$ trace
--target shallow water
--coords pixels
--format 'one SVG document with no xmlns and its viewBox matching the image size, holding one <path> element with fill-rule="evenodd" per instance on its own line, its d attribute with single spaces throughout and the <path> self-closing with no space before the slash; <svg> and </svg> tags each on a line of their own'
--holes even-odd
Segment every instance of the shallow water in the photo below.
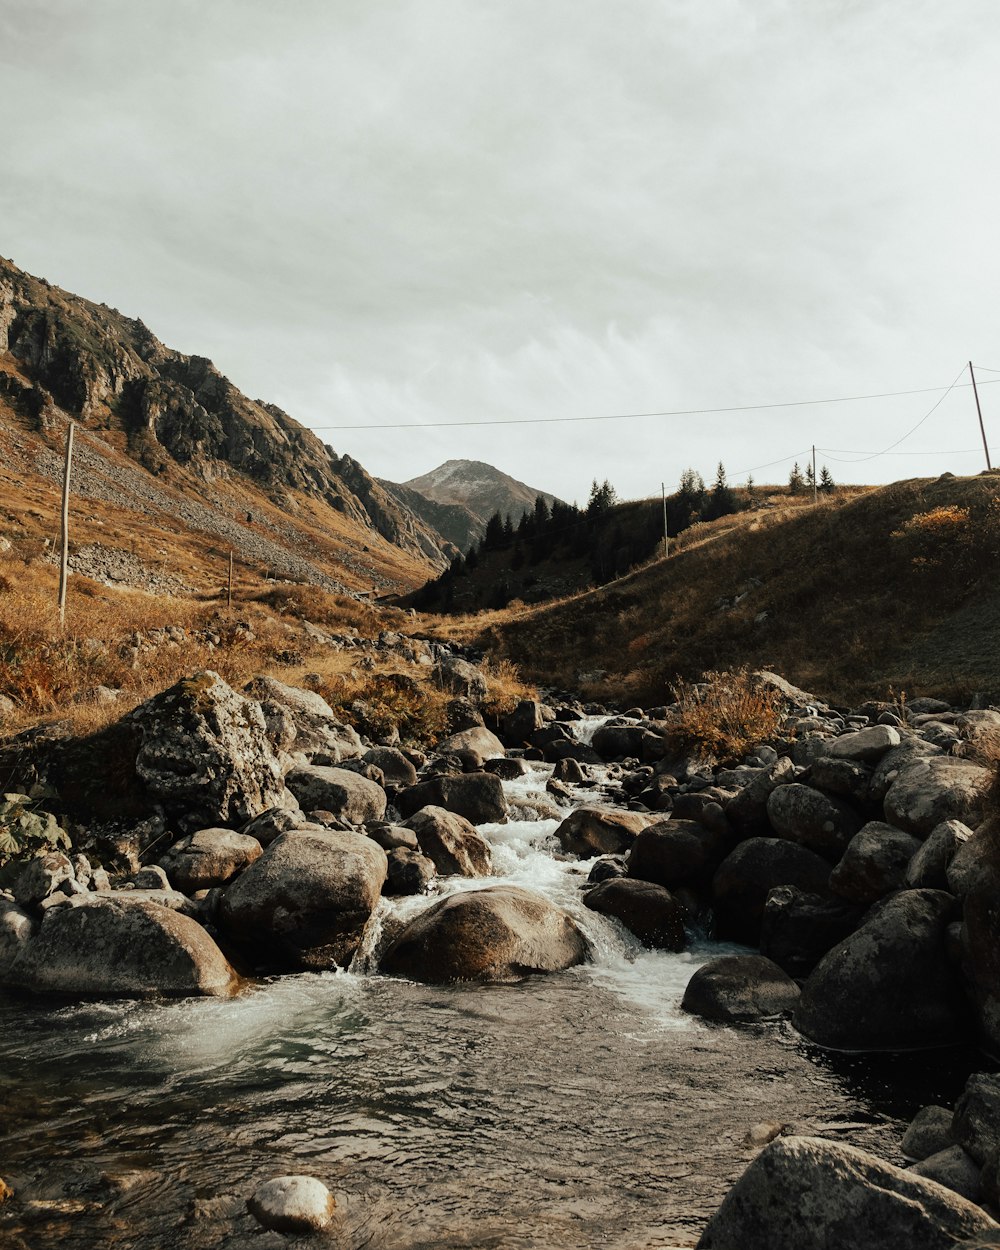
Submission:
<svg viewBox="0 0 1000 1250">
<path fill-rule="evenodd" d="M 752 1153 L 743 1138 L 754 1123 L 779 1120 L 896 1158 L 901 1122 L 925 1101 L 953 1101 L 966 1072 L 966 1056 L 954 1055 L 876 1062 L 811 1055 L 786 1025 L 719 1030 L 678 1012 L 684 985 L 697 964 L 720 949 L 704 942 L 682 955 L 640 951 L 617 925 L 580 905 L 581 866 L 553 857 L 555 820 L 483 827 L 494 848 L 496 877 L 538 890 L 571 909 L 592 942 L 593 964 L 513 986 L 439 988 L 355 973 L 310 974 L 274 979 L 233 1000 L 63 1005 L 0 999 L 0 1173 L 13 1183 L 19 1200 L 0 1210 L 0 1246 L 268 1247 L 288 1240 L 259 1228 L 243 1206 L 257 1183 L 273 1175 L 302 1171 L 323 1179 L 338 1197 L 338 1243 L 358 1247 L 624 1247 L 690 1245 Z M 426 898 L 386 906 L 379 922 L 420 910 Z M 510 786 L 522 799 L 546 780 L 542 772 Z M 368 937 L 369 967 L 382 940 L 378 923 Z M 447 890 L 481 887 L 481 881 L 447 881 Z"/>
</svg>

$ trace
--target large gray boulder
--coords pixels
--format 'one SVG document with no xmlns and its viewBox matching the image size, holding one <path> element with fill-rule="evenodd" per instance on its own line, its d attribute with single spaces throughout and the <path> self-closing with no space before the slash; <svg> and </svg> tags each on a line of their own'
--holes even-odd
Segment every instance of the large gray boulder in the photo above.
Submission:
<svg viewBox="0 0 1000 1250">
<path fill-rule="evenodd" d="M 799 998 L 799 988 L 783 970 L 770 960 L 761 955 L 748 954 L 721 956 L 699 967 L 687 985 L 681 1004 L 682 1010 L 709 1020 L 728 1023 L 756 1021 L 792 1012 Z"/>
<path fill-rule="evenodd" d="M 973 835 L 971 830 L 959 821 L 948 820 L 935 827 L 916 852 L 907 867 L 905 875 L 905 885 L 909 888 L 923 888 L 946 889 L 963 898 L 966 890 L 959 891 L 951 887 L 948 879 L 950 867 L 961 849 Z"/>
<path fill-rule="evenodd" d="M 840 898 L 805 892 L 793 886 L 785 885 L 771 890 L 767 897 L 760 929 L 760 951 L 793 977 L 804 977 L 813 970 L 826 953 L 843 940 L 860 925 L 865 906 L 850 903 Z"/>
<path fill-rule="evenodd" d="M 628 876 L 672 889 L 685 885 L 706 885 L 724 858 L 728 848 L 725 836 L 705 829 L 700 823 L 684 820 L 666 820 L 641 829 L 633 842 L 628 859 Z"/>
<path fill-rule="evenodd" d="M 864 822 L 859 813 L 846 802 L 798 782 L 776 788 L 768 798 L 767 807 L 768 817 L 772 827 L 777 835 L 788 839 L 820 855 L 836 860 L 843 852 L 850 840 L 860 829 Z"/>
<path fill-rule="evenodd" d="M 435 749 L 439 754 L 460 753 L 468 753 L 476 762 L 479 767 L 487 760 L 505 756 L 505 748 L 499 738 L 483 725 L 468 728 L 452 734 L 439 742 Z"/>
<path fill-rule="evenodd" d="M 173 844 L 159 862 L 176 889 L 188 894 L 200 890 L 223 885 L 261 856 L 263 847 L 255 838 L 226 829 L 213 828 L 198 831 Z"/>
<path fill-rule="evenodd" d="M 488 684 L 484 673 L 478 667 L 457 656 L 445 656 L 438 662 L 433 671 L 437 683 L 443 690 L 469 699 L 475 702 L 484 701 L 488 692 Z"/>
<path fill-rule="evenodd" d="M 884 796 L 884 811 L 887 822 L 923 838 L 930 834 L 935 827 L 944 821 L 957 820 L 974 826 L 978 821 L 982 803 L 982 794 L 990 779 L 989 769 L 967 760 L 946 756 L 914 760 L 903 768 Z"/>
<path fill-rule="evenodd" d="M 875 821 L 868 823 L 852 838 L 839 862 L 830 875 L 830 887 L 833 892 L 850 901 L 860 903 L 871 903 L 889 893 L 904 887 L 908 865 L 921 846 L 920 842 L 911 835 L 884 823 Z"/>
<path fill-rule="evenodd" d="M 790 841 L 774 838 L 752 838 L 740 844 L 722 863 L 712 880 L 712 902 L 718 936 L 754 945 L 758 943 L 766 901 L 771 891 L 780 886 L 790 885 L 810 894 L 828 894 L 830 864 L 815 853 Z"/>
<path fill-rule="evenodd" d="M 327 702 L 316 692 L 289 686 L 270 676 L 259 675 L 244 687 L 244 692 L 261 704 L 269 732 L 274 736 L 279 718 L 291 721 L 295 736 L 283 748 L 310 759 L 320 755 L 327 764 L 360 756 L 363 749 L 360 737 L 353 728 L 340 722 Z M 283 734 L 277 740 L 283 742 Z"/>
<path fill-rule="evenodd" d="M 767 813 L 767 803 L 772 792 L 780 786 L 789 784 L 795 776 L 795 767 L 789 756 L 782 756 L 768 766 L 761 769 L 749 784 L 741 788 L 725 806 L 727 816 L 733 828 L 743 837 L 767 835 L 770 831 Z"/>
<path fill-rule="evenodd" d="M 981 1166 L 1000 1152 L 1000 1077 L 993 1074 L 976 1073 L 969 1077 L 965 1088 L 956 1105 L 952 1123 L 952 1137 L 954 1142 L 964 1148 Z"/>
<path fill-rule="evenodd" d="M 492 870 L 492 857 L 489 845 L 464 817 L 436 806 L 426 806 L 407 819 L 403 827 L 413 832 L 416 836 L 421 852 L 430 859 L 440 875 L 459 875 L 468 877 L 487 876 Z"/>
<path fill-rule="evenodd" d="M 0 896 L 0 983 L 3 983 L 7 969 L 31 938 L 38 926 L 34 918 L 14 901 L 4 896 Z"/>
<path fill-rule="evenodd" d="M 49 911 L 36 934 L 25 943 L 6 970 L 6 984 L 29 992 L 108 997 L 189 996 L 227 996 L 235 992 L 237 981 L 232 968 L 208 933 L 195 920 L 146 899 L 125 901 L 111 894 L 96 894 L 85 900 Z"/>
<path fill-rule="evenodd" d="M 318 969 L 349 964 L 378 900 L 388 871 L 385 851 L 369 838 L 355 833 L 309 829 L 282 834 L 225 890 L 219 910 L 219 925 L 227 935 L 248 947 L 265 965 L 285 969 Z"/>
<path fill-rule="evenodd" d="M 965 891 L 961 936 L 962 968 L 978 1022 L 982 1039 L 991 1053 L 1000 1054 L 1000 827 L 992 822 L 979 830 L 963 849 L 975 847 L 975 863 L 979 871 L 970 875 L 963 883 Z"/>
<path fill-rule="evenodd" d="M 638 834 L 651 822 L 648 815 L 620 810 L 592 807 L 580 807 L 571 812 L 556 829 L 555 836 L 566 851 L 584 859 L 606 854 L 618 854 L 630 849 Z"/>
<path fill-rule="evenodd" d="M 958 898 L 964 900 L 978 882 L 996 877 L 1000 872 L 1000 850 L 993 821 L 988 822 L 973 832 L 961 822 L 944 822 L 955 831 L 957 845 L 945 871 L 945 876 L 948 890 Z"/>
<path fill-rule="evenodd" d="M 833 758 L 844 759 L 859 763 L 874 764 L 883 758 L 888 751 L 900 745 L 901 737 L 897 728 L 886 725 L 873 725 L 857 731 L 840 736 L 830 744 L 829 755 Z"/>
<path fill-rule="evenodd" d="M 388 746 L 377 746 L 366 751 L 362 758 L 364 762 L 374 765 L 382 772 L 385 782 L 388 786 L 403 788 L 417 784 L 417 772 L 412 762 L 398 749 Z"/>
<path fill-rule="evenodd" d="M 455 776 L 439 775 L 401 792 L 397 797 L 396 804 L 403 816 L 407 818 L 425 806 L 435 806 L 459 814 L 475 825 L 487 823 L 505 823 L 508 818 L 508 805 L 500 778 L 492 773 L 478 771 Z"/>
<path fill-rule="evenodd" d="M 903 1050 L 950 1044 L 958 1040 L 963 1032 L 963 1007 L 953 968 L 946 955 L 945 933 L 954 911 L 954 900 L 944 892 L 928 890 L 904 891 L 884 900 L 872 913 L 866 923 L 828 953 L 805 982 L 793 1022 L 801 1033 L 824 1047 L 854 1051 Z"/>
<path fill-rule="evenodd" d="M 313 765 L 295 767 L 288 775 L 285 783 L 304 811 L 327 810 L 357 826 L 371 820 L 380 820 L 384 817 L 387 805 L 387 796 L 381 785 L 350 769 Z"/>
<path fill-rule="evenodd" d="M 532 973 L 560 971 L 585 961 L 588 945 L 570 915 L 541 896 L 515 886 L 503 885 L 480 890 L 459 892 L 441 899 L 410 922 L 387 950 L 380 965 L 383 972 L 425 982 L 444 983 L 459 981 L 515 982 Z"/>
<path fill-rule="evenodd" d="M 817 1138 L 780 1136 L 762 1151 L 733 1186 L 698 1241 L 699 1250 L 879 1250 L 954 1250 L 957 1244 L 978 1234 L 995 1233 L 999 1227 L 982 1209 L 932 1181 L 918 1177 L 853 1147 Z"/>
<path fill-rule="evenodd" d="M 598 913 L 616 918 L 646 947 L 680 952 L 688 945 L 684 924 L 685 910 L 667 889 L 649 882 L 623 877 L 609 877 L 587 892 L 583 901 L 588 908 Z"/>
<path fill-rule="evenodd" d="M 899 746 L 888 751 L 875 766 L 869 787 L 868 797 L 870 802 L 880 804 L 884 801 L 885 795 L 904 769 L 915 761 L 942 756 L 941 748 L 914 735 L 903 738 Z"/>
</svg>

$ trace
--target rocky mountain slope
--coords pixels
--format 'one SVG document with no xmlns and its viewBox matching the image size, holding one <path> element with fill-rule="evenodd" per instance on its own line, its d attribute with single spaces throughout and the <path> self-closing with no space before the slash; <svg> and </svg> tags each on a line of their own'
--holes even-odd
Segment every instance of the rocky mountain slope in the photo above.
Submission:
<svg viewBox="0 0 1000 1250">
<path fill-rule="evenodd" d="M 407 493 L 403 496 L 420 515 L 463 551 L 482 536 L 488 519 L 497 511 L 503 517 L 510 514 L 515 524 L 523 513 L 531 511 L 538 496 L 542 496 L 550 508 L 556 496 L 525 484 L 484 462 L 454 458 L 427 473 L 400 484 Z M 416 492 L 430 503 L 423 507 L 407 492 Z M 386 484 L 393 492 L 398 488 L 392 484 Z"/>
<path fill-rule="evenodd" d="M 67 418 L 80 424 L 80 468 L 85 496 L 128 507 L 145 517 L 175 515 L 190 529 L 225 539 L 249 558 L 307 576 L 302 561 L 325 569 L 326 578 L 350 586 L 396 586 L 416 581 L 449 559 L 440 536 L 348 456 L 340 456 L 276 406 L 247 398 L 204 357 L 186 356 L 165 346 L 138 320 L 63 291 L 0 258 L 0 435 L 8 448 L 7 463 L 19 462 L 7 498 L 45 479 L 44 496 L 56 470 Z M 342 548 L 344 568 L 335 569 Z M 186 496 L 186 509 L 175 497 Z"/>
</svg>

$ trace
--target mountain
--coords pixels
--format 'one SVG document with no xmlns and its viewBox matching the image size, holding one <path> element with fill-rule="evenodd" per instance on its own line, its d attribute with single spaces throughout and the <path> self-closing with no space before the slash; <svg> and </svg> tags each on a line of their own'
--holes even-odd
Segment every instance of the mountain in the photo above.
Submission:
<svg viewBox="0 0 1000 1250">
<path fill-rule="evenodd" d="M 275 405 L 246 397 L 204 357 L 184 355 L 163 345 L 141 321 L 62 290 L 0 258 L 0 427 L 10 451 L 6 465 L 22 462 L 3 492 L 9 500 L 26 491 L 34 474 L 52 480 L 52 456 L 61 450 L 67 418 L 77 423 L 80 431 L 79 473 L 92 479 L 86 489 L 141 515 L 155 496 L 153 510 L 162 521 L 172 515 L 191 533 L 212 533 L 276 572 L 305 577 L 313 566 L 330 582 L 365 590 L 413 585 L 447 563 L 452 553 L 433 529 L 348 456 L 339 454 Z"/>
<path fill-rule="evenodd" d="M 435 507 L 420 508 L 420 515 L 463 551 L 482 536 L 489 518 L 498 511 L 503 518 L 509 513 L 515 525 L 523 513 L 532 511 L 537 497 L 541 495 L 550 507 L 557 497 L 528 485 L 483 462 L 457 459 L 447 461 L 429 472 L 400 484 L 404 490 L 417 493 Z M 448 506 L 447 514 L 441 511 L 442 506 Z"/>
</svg>

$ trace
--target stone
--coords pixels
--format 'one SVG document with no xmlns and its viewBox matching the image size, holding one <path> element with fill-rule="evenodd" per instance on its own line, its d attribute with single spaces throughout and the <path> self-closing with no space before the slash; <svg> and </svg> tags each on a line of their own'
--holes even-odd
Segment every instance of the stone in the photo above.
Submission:
<svg viewBox="0 0 1000 1250">
<path fill-rule="evenodd" d="M 845 799 L 861 806 L 866 805 L 873 771 L 869 766 L 852 760 L 821 757 L 810 766 L 808 773 L 808 781 L 811 786 L 829 795 Z"/>
<path fill-rule="evenodd" d="M 946 869 L 945 875 L 948 891 L 963 901 L 979 881 L 996 876 L 1000 871 L 1000 849 L 992 822 L 988 822 L 974 832 L 961 822 L 943 822 L 952 828 L 958 843 L 953 856 Z"/>
<path fill-rule="evenodd" d="M 47 914 L 37 933 L 24 945 L 7 969 L 6 984 L 38 994 L 50 993 L 107 997 L 190 996 L 228 996 L 235 992 L 237 979 L 227 960 L 207 932 L 193 919 L 146 899 L 125 900 L 119 895 L 98 894 Z"/>
<path fill-rule="evenodd" d="M 381 820 L 386 813 L 387 795 L 380 785 L 351 770 L 317 765 L 305 765 L 294 768 L 288 775 L 285 783 L 304 810 L 324 809 L 357 825 L 373 820 Z"/>
<path fill-rule="evenodd" d="M 979 1202 L 981 1195 L 980 1177 L 982 1169 L 960 1146 L 955 1145 L 946 1148 L 909 1167 L 911 1174 L 932 1180 L 972 1202 Z"/>
<path fill-rule="evenodd" d="M 948 1148 L 954 1144 L 954 1138 L 952 1134 L 953 1110 L 937 1105 L 928 1105 L 919 1110 L 905 1132 L 901 1144 L 901 1151 L 906 1158 L 915 1161 L 920 1161 Z"/>
<path fill-rule="evenodd" d="M 784 1136 L 776 1138 L 758 1155 L 728 1193 L 697 1243 L 699 1250 L 843 1250 L 853 1247 L 877 1250 L 955 1250 L 956 1243 L 979 1234 L 997 1232 L 998 1226 L 982 1209 L 936 1184 L 852 1147 L 817 1138 Z"/>
<path fill-rule="evenodd" d="M 386 881 L 383 886 L 383 894 L 391 896 L 406 896 L 426 893 L 436 877 L 437 870 L 433 861 L 419 852 L 405 847 L 394 847 L 387 852 L 387 860 L 388 868 Z"/>
<path fill-rule="evenodd" d="M 905 886 L 907 868 L 914 855 L 920 850 L 921 844 L 916 838 L 884 823 L 873 821 L 865 825 L 850 841 L 841 859 L 831 874 L 829 884 L 834 893 L 852 902 L 869 903 Z"/>
<path fill-rule="evenodd" d="M 643 750 L 643 740 L 645 731 L 642 725 L 633 723 L 616 723 L 610 722 L 600 727 L 594 732 L 591 744 L 593 748 L 604 761 L 611 761 L 626 758 L 642 758 Z"/>
<path fill-rule="evenodd" d="M 889 750 L 900 745 L 901 737 L 898 729 L 887 725 L 874 725 L 839 737 L 831 743 L 829 753 L 831 757 L 860 763 L 871 764 L 877 763 Z"/>
<path fill-rule="evenodd" d="M 967 760 L 945 756 L 914 761 L 903 768 L 885 795 L 884 810 L 887 822 L 924 838 L 942 821 L 955 820 L 972 825 L 977 824 L 982 804 L 982 794 L 990 778 L 990 770 Z"/>
<path fill-rule="evenodd" d="M 439 807 L 430 805 L 419 810 L 405 822 L 404 827 L 415 834 L 421 852 L 431 860 L 437 871 L 441 876 L 456 875 L 469 877 L 486 876 L 492 872 L 492 857 L 489 845 L 476 831 L 472 824 L 462 816 Z"/>
<path fill-rule="evenodd" d="M 678 952 L 687 947 L 688 941 L 684 926 L 684 909 L 667 889 L 653 883 L 627 878 L 610 876 L 585 894 L 583 901 L 588 908 L 601 914 L 617 918 L 645 947 Z"/>
<path fill-rule="evenodd" d="M 475 702 L 480 702 L 486 698 L 488 691 L 487 679 L 481 670 L 474 665 L 457 656 L 444 656 L 434 668 L 434 677 L 442 690 L 465 697 Z"/>
<path fill-rule="evenodd" d="M 983 1167 L 1000 1149 L 1000 1077 L 992 1074 L 976 1073 L 968 1078 L 965 1088 L 956 1105 L 952 1122 L 952 1138 L 954 1143 L 963 1147 L 976 1162 Z"/>
<path fill-rule="evenodd" d="M 961 822 L 948 820 L 937 825 L 915 853 L 907 866 L 904 881 L 906 887 L 915 888 L 949 889 L 953 894 L 959 892 L 950 888 L 948 878 L 949 868 L 962 846 L 973 836 L 971 830 Z M 959 896 L 964 897 L 964 888 Z"/>
<path fill-rule="evenodd" d="M 45 899 L 59 891 L 64 883 L 76 880 L 73 867 L 69 857 L 60 852 L 50 852 L 31 858 L 20 871 L 14 881 L 13 892 L 16 902 L 26 908 L 35 907 Z"/>
<path fill-rule="evenodd" d="M 483 769 L 496 775 L 503 780 L 516 780 L 521 777 L 527 775 L 532 771 L 527 761 L 520 757 L 504 757 L 486 759 L 483 764 Z"/>
<path fill-rule="evenodd" d="M 776 788 L 768 798 L 767 807 L 769 821 L 777 835 L 788 839 L 811 851 L 834 860 L 838 859 L 851 839 L 860 829 L 864 822 L 858 812 L 848 804 L 798 782 Z"/>
<path fill-rule="evenodd" d="M 569 814 L 555 830 L 555 835 L 565 851 L 587 860 L 598 855 L 619 854 L 631 847 L 636 837 L 650 822 L 650 818 L 644 814 L 613 809 L 590 807 L 580 807 Z"/>
<path fill-rule="evenodd" d="M 31 915 L 11 899 L 0 896 L 0 984 L 4 979 L 6 970 L 30 940 L 37 928 L 37 923 Z"/>
<path fill-rule="evenodd" d="M 417 772 L 412 762 L 397 748 L 385 746 L 378 746 L 365 751 L 362 757 L 363 761 L 373 765 L 381 770 L 386 785 L 398 788 L 403 788 L 417 784 Z"/>
<path fill-rule="evenodd" d="M 365 829 L 366 835 L 388 852 L 397 848 L 418 851 L 419 847 L 417 836 L 412 830 L 405 827 L 384 822 L 369 822 Z"/>
<path fill-rule="evenodd" d="M 543 710 L 544 705 L 535 700 L 521 700 L 512 712 L 502 718 L 500 731 L 502 738 L 510 747 L 521 747 L 530 740 L 532 734 L 543 727 L 546 722 Z"/>
<path fill-rule="evenodd" d="M 722 956 L 711 960 L 697 969 L 687 986 L 681 1004 L 682 1010 L 709 1020 L 727 1023 L 754 1021 L 791 1013 L 799 997 L 799 987 L 779 966 L 760 954 Z"/>
<path fill-rule="evenodd" d="M 672 819 L 647 826 L 637 834 L 628 856 L 628 872 L 630 877 L 660 885 L 669 890 L 686 884 L 707 885 L 724 858 L 728 848 L 725 838 L 692 821 Z"/>
<path fill-rule="evenodd" d="M 793 886 L 779 886 L 770 891 L 765 904 L 760 931 L 760 951 L 792 977 L 801 978 L 809 974 L 827 952 L 843 940 L 860 925 L 865 907 L 838 898 L 805 892 Z"/>
<path fill-rule="evenodd" d="M 294 730 L 293 741 L 281 749 L 290 749 L 309 758 L 317 753 L 323 755 L 328 763 L 338 763 L 346 759 L 361 756 L 363 749 L 361 739 L 353 728 L 340 722 L 327 702 L 316 692 L 287 685 L 270 676 L 258 675 L 244 687 L 244 692 L 261 704 L 270 732 L 275 728 L 275 711 L 280 710 L 291 720 Z"/>
<path fill-rule="evenodd" d="M 480 890 L 458 892 L 443 898 L 410 921 L 382 957 L 381 972 L 431 983 L 470 981 L 511 984 L 531 974 L 563 970 L 585 961 L 588 945 L 569 914 L 541 896 L 513 885 L 499 885 Z"/>
<path fill-rule="evenodd" d="M 598 884 L 602 881 L 609 879 L 627 876 L 627 872 L 623 856 L 603 856 L 594 860 L 587 879 L 588 884 Z"/>
<path fill-rule="evenodd" d="M 401 814 L 406 818 L 426 806 L 440 807 L 464 817 L 474 825 L 489 823 L 506 823 L 508 816 L 508 805 L 500 778 L 489 772 L 472 772 L 456 776 L 437 776 L 401 792 L 397 798 L 396 804 Z"/>
<path fill-rule="evenodd" d="M 830 951 L 806 980 L 793 1023 L 807 1038 L 827 1048 L 856 1051 L 905 1050 L 951 1044 L 961 1038 L 964 1006 L 945 947 L 946 930 L 954 909 L 954 900 L 944 892 L 928 890 L 903 891 L 882 901 L 861 927 Z"/>
<path fill-rule="evenodd" d="M 388 869 L 386 854 L 373 840 L 356 833 L 310 830 L 284 832 L 225 890 L 219 912 L 219 925 L 225 933 L 254 952 L 266 965 L 286 969 L 318 969 L 348 965 L 360 942 L 363 930 L 379 900 Z"/>
<path fill-rule="evenodd" d="M 239 831 L 246 836 L 252 837 L 265 848 L 282 833 L 301 827 L 308 822 L 303 812 L 295 807 L 274 807 L 266 810 L 250 821 L 243 825 Z"/>
<path fill-rule="evenodd" d="M 171 890 L 171 883 L 167 873 L 164 868 L 158 865 L 147 865 L 135 873 L 131 879 L 132 885 L 139 890 Z"/>
<path fill-rule="evenodd" d="M 783 756 L 759 771 L 750 783 L 742 787 L 733 798 L 726 803 L 725 811 L 731 825 L 743 838 L 771 833 L 767 812 L 767 805 L 770 795 L 776 788 L 790 783 L 795 775 L 795 767 L 789 756 Z"/>
<path fill-rule="evenodd" d="M 977 831 L 955 856 L 948 881 L 974 866 L 979 870 L 961 879 L 964 894 L 960 940 L 962 969 L 982 1041 L 991 1053 L 1000 1055 L 1000 825 L 991 822 Z M 959 856 L 965 856 L 966 864 L 958 864 Z"/>
<path fill-rule="evenodd" d="M 751 838 L 741 844 L 723 861 L 712 880 L 712 897 L 717 936 L 756 946 L 759 940 L 765 905 L 771 890 L 778 886 L 792 885 L 807 893 L 828 894 L 829 864 L 813 852 L 792 842 L 775 838 Z"/>
<path fill-rule="evenodd" d="M 295 1235 L 323 1232 L 330 1226 L 335 1212 L 336 1202 L 327 1187 L 315 1177 L 291 1175 L 274 1178 L 259 1186 L 247 1204 L 250 1213 L 265 1227 L 280 1233 Z"/>
<path fill-rule="evenodd" d="M 905 767 L 916 761 L 942 755 L 942 749 L 915 736 L 910 736 L 903 739 L 898 747 L 894 748 L 885 754 L 875 767 L 869 787 L 869 801 L 875 804 L 882 804 L 886 794 Z"/>
<path fill-rule="evenodd" d="M 476 767 L 481 768 L 484 761 L 504 756 L 506 750 L 499 738 L 484 726 L 477 726 L 454 733 L 437 744 L 436 750 L 442 754 L 471 752 Z"/>
<path fill-rule="evenodd" d="M 221 828 L 212 828 L 197 831 L 173 844 L 159 862 L 160 868 L 165 871 L 177 889 L 187 894 L 225 884 L 262 855 L 262 847 L 255 837 Z"/>
</svg>

